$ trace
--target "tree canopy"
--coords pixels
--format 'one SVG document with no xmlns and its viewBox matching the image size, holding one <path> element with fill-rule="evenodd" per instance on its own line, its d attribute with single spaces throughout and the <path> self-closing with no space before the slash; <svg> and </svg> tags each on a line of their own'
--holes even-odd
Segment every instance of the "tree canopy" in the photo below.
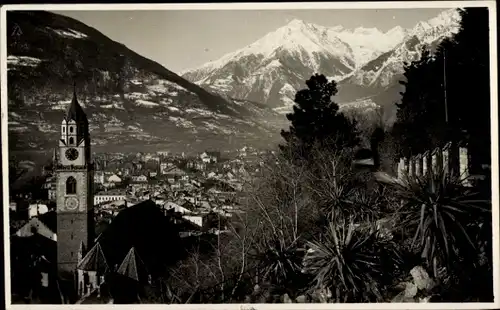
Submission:
<svg viewBox="0 0 500 310">
<path fill-rule="evenodd" d="M 300 150 L 301 155 L 307 157 L 307 153 L 313 145 L 318 145 L 332 149 L 340 149 L 357 145 L 359 141 L 355 124 L 338 111 L 340 107 L 331 99 L 337 92 L 337 86 L 334 80 L 330 82 L 324 75 L 316 74 L 306 81 L 307 89 L 303 89 L 297 92 L 295 98 L 295 103 L 292 113 L 287 114 L 287 118 L 291 123 L 290 127 L 288 131 L 282 130 L 281 134 L 287 144 L 281 146 L 282 150 L 289 149 Z"/>
<path fill-rule="evenodd" d="M 406 81 L 399 82 L 406 87 L 401 99 L 397 105 L 398 109 L 396 122 L 393 129 L 393 134 L 400 148 L 400 155 L 407 156 L 414 155 L 444 144 L 450 141 L 464 141 L 469 143 L 469 150 L 479 156 L 474 156 L 483 163 L 489 162 L 490 146 L 490 90 L 489 31 L 488 8 L 468 8 L 459 11 L 461 19 L 459 32 L 451 38 L 443 40 L 437 48 L 436 52 L 432 54 L 427 50 L 423 51 L 422 57 L 418 60 L 406 65 L 404 75 Z"/>
</svg>

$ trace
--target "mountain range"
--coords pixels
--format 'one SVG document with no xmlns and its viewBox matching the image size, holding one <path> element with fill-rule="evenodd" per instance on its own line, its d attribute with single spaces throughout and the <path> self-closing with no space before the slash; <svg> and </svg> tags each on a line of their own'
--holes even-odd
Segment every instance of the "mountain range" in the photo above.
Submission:
<svg viewBox="0 0 500 310">
<path fill-rule="evenodd" d="M 344 109 L 375 110 L 382 106 L 394 107 L 401 90 L 398 81 L 401 77 L 404 63 L 418 58 L 422 47 L 435 48 L 442 39 L 458 31 L 459 15 L 455 10 L 446 10 L 431 20 L 419 22 L 413 29 L 394 28 L 384 33 L 374 28 L 345 29 L 341 27 L 324 27 L 296 19 L 242 49 L 228 54 L 217 60 L 178 74 L 110 39 L 97 30 L 69 17 L 42 11 L 8 11 L 7 16 L 8 113 L 9 145 L 10 150 L 49 150 L 57 145 L 60 123 L 73 92 L 73 82 L 76 81 L 78 98 L 89 118 L 94 149 L 117 150 L 131 149 L 140 150 L 200 151 L 207 149 L 231 149 L 247 145 L 265 148 L 280 141 L 280 129 L 287 127 L 288 123 L 283 113 L 290 111 L 296 91 L 305 87 L 305 82 L 313 73 L 321 73 L 338 82 L 339 92 L 334 100 Z"/>
<path fill-rule="evenodd" d="M 245 99 L 234 99 L 226 94 L 214 94 L 183 78 L 152 60 L 143 57 L 121 44 L 110 39 L 97 30 L 69 17 L 43 11 L 8 11 L 7 16 L 8 46 L 7 50 L 8 86 L 8 115 L 9 147 L 11 151 L 48 150 L 57 146 L 60 124 L 73 93 L 73 82 L 76 83 L 77 96 L 89 119 L 93 150 L 159 150 L 163 149 L 175 152 L 233 148 L 248 145 L 263 147 L 279 139 L 279 131 L 285 124 L 285 119 L 265 105 Z"/>
<path fill-rule="evenodd" d="M 321 73 L 337 82 L 339 91 L 335 100 L 342 106 L 355 106 L 361 108 L 376 105 L 390 108 L 386 121 L 394 120 L 395 110 L 394 103 L 398 100 L 401 89 L 398 82 L 402 77 L 405 62 L 410 62 L 420 57 L 422 48 L 434 50 L 443 39 L 451 36 L 459 30 L 460 15 L 456 9 L 450 9 L 427 21 L 421 21 L 409 30 L 398 26 L 385 32 L 372 28 L 345 29 L 341 26 L 325 27 L 295 19 L 251 44 L 238 50 L 225 55 L 219 59 L 205 64 L 200 67 L 182 72 L 184 78 L 204 88 L 216 93 L 224 93 L 236 98 L 262 102 L 279 113 L 288 113 L 291 109 L 295 93 L 305 87 L 305 82 L 313 73 Z"/>
</svg>

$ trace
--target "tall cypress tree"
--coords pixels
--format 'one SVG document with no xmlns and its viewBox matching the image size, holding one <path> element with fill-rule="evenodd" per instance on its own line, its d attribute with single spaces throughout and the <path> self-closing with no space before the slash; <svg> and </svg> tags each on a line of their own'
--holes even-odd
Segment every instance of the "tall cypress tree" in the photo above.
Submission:
<svg viewBox="0 0 500 310">
<path fill-rule="evenodd" d="M 287 119 L 292 123 L 288 131 L 283 130 L 281 134 L 287 145 L 281 146 L 281 150 L 290 149 L 300 150 L 302 156 L 306 156 L 311 147 L 315 144 L 330 149 L 340 149 L 344 147 L 351 147 L 357 145 L 359 142 L 355 124 L 347 119 L 343 114 L 338 112 L 339 106 L 331 99 L 337 92 L 337 87 L 334 81 L 329 82 L 324 75 L 316 74 L 306 81 L 307 88 L 297 92 L 295 98 L 295 104 L 293 108 L 293 113 L 287 114 Z"/>
<path fill-rule="evenodd" d="M 397 120 L 393 129 L 393 133 L 401 148 L 401 155 L 407 156 L 425 151 L 444 144 L 449 141 L 468 141 L 471 153 L 476 153 L 474 157 L 483 163 L 489 162 L 490 144 L 490 86 L 489 63 L 489 31 L 488 12 L 487 8 L 469 8 L 459 11 L 462 20 L 459 32 L 454 37 L 445 40 L 439 45 L 435 55 L 431 56 L 428 52 L 424 52 L 422 58 L 404 67 L 406 81 L 401 82 L 406 88 L 398 105 Z"/>
<path fill-rule="evenodd" d="M 455 117 L 458 121 L 457 127 L 462 131 L 463 135 L 462 139 L 466 139 L 469 144 L 469 148 L 473 161 L 477 160 L 480 162 L 472 162 L 473 166 L 477 167 L 479 163 L 491 163 L 490 155 L 491 145 L 490 126 L 491 122 L 490 117 L 490 83 L 489 16 L 487 8 L 468 8 L 460 11 L 461 18 L 461 27 L 454 39 L 455 43 L 449 56 L 447 52 L 446 58 L 447 68 L 451 69 L 447 75 L 452 80 L 448 83 L 449 95 L 449 102 Z"/>
</svg>

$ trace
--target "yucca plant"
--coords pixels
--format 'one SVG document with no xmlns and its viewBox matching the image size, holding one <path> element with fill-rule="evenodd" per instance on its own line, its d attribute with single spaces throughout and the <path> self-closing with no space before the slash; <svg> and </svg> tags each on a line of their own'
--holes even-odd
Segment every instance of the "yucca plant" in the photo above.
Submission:
<svg viewBox="0 0 500 310">
<path fill-rule="evenodd" d="M 261 255 L 259 255 L 263 266 L 259 271 L 259 273 L 264 281 L 268 282 L 276 287 L 282 287 L 290 284 L 301 275 L 301 263 L 304 251 L 300 247 L 298 243 L 299 239 L 294 240 L 291 242 L 287 242 L 282 238 L 272 238 L 273 239 L 264 242 L 265 249 Z"/>
<path fill-rule="evenodd" d="M 341 221 L 337 223 L 331 222 L 321 242 L 308 242 L 308 249 L 303 261 L 303 272 L 314 276 L 315 289 L 329 289 L 335 296 L 338 302 L 346 302 L 382 300 L 385 283 L 384 273 L 393 271 L 399 256 L 390 241 L 377 238 L 377 232 L 356 228 L 353 222 Z"/>
<path fill-rule="evenodd" d="M 361 182 L 351 175 L 344 175 L 340 177 L 336 176 L 329 178 L 313 179 L 312 177 L 307 184 L 309 190 L 312 198 L 317 204 L 328 219 L 335 222 L 337 218 L 345 218 L 352 217 L 358 219 L 368 216 L 376 216 L 382 202 L 381 197 L 372 191 L 367 190 Z"/>
<path fill-rule="evenodd" d="M 476 250 L 473 238 L 470 234 L 471 229 L 484 214 L 490 212 L 487 201 L 480 200 L 477 193 L 473 192 L 470 188 L 462 186 L 463 180 L 453 174 L 449 174 L 444 171 L 438 171 L 432 174 L 422 177 L 407 178 L 400 184 L 396 185 L 395 195 L 402 200 L 402 206 L 397 213 L 399 217 L 401 227 L 414 232 L 412 245 L 418 248 L 429 267 L 433 269 L 435 277 L 437 274 L 437 270 L 440 265 L 447 266 L 454 260 L 468 252 Z"/>
</svg>

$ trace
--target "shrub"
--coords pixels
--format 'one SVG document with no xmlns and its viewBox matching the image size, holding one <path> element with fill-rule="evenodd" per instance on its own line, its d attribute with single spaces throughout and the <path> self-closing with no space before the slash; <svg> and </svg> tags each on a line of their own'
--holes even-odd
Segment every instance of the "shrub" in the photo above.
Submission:
<svg viewBox="0 0 500 310">
<path fill-rule="evenodd" d="M 400 265 L 399 255 L 394 245 L 391 241 L 378 238 L 376 230 L 369 231 L 357 228 L 351 220 L 347 226 L 345 222 L 335 223 L 331 221 L 324 236 L 321 241 L 308 242 L 308 250 L 303 260 L 304 267 L 302 272 L 314 275 L 315 289 L 328 289 L 335 293 L 336 302 L 345 302 L 380 301 L 384 299 L 383 294 L 386 285 L 390 284 L 390 277 L 384 274 Z"/>
<path fill-rule="evenodd" d="M 417 178 L 408 178 L 401 184 L 395 186 L 397 197 L 403 200 L 403 206 L 398 210 L 399 224 L 413 233 L 413 245 L 419 251 L 429 267 L 433 269 L 434 276 L 438 276 L 438 267 L 449 267 L 472 253 L 477 253 L 473 230 L 480 224 L 481 219 L 487 218 L 491 208 L 488 202 L 478 199 L 478 193 L 462 185 L 462 180 L 455 176 L 441 171 L 429 176 Z"/>
</svg>

